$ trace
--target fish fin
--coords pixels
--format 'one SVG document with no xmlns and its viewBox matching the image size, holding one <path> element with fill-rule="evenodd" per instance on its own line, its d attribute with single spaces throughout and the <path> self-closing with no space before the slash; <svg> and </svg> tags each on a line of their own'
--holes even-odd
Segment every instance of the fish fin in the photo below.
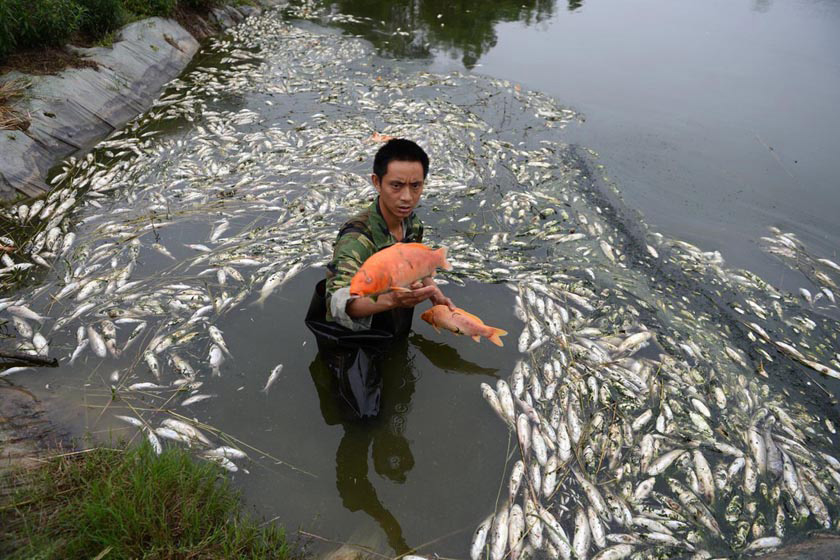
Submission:
<svg viewBox="0 0 840 560">
<path fill-rule="evenodd" d="M 436 325 L 432 324 L 433 327 L 436 332 L 436 333 L 440 333 L 441 332 L 439 328 Z"/>
<path fill-rule="evenodd" d="M 482 338 L 478 335 L 475 335 L 471 337 L 475 342 L 480 342 L 480 338 Z"/>
<path fill-rule="evenodd" d="M 508 334 L 507 332 L 501 329 L 491 327 L 493 330 L 493 334 L 489 337 L 488 337 L 491 342 L 500 347 L 504 346 L 501 340 L 500 337 Z"/>
<path fill-rule="evenodd" d="M 452 266 L 447 260 L 447 256 L 448 248 L 444 246 L 445 247 L 441 247 L 436 251 L 441 254 L 442 260 L 441 268 L 448 271 L 452 270 Z"/>
<path fill-rule="evenodd" d="M 407 288 L 399 286 L 391 286 L 390 290 L 395 291 L 406 292 L 410 292 L 411 290 Z"/>
</svg>

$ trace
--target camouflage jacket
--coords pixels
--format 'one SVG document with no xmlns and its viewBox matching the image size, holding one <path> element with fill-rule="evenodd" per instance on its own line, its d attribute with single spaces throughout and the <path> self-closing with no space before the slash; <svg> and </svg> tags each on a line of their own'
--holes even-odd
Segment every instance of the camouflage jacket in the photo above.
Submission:
<svg viewBox="0 0 840 560">
<path fill-rule="evenodd" d="M 349 287 L 352 278 L 367 258 L 380 250 L 398 242 L 390 232 L 379 208 L 379 197 L 365 210 L 347 221 L 340 230 L 334 245 L 333 260 L 327 265 L 326 284 L 326 294 L 327 302 L 326 319 L 348 326 L 348 322 L 356 323 L 354 330 L 367 327 L 371 321 L 354 321 L 345 314 L 341 317 L 334 317 L 331 301 L 334 294 L 338 291 L 346 288 L 346 292 L 341 299 L 345 301 L 349 293 Z M 421 220 L 413 213 L 403 221 L 404 236 L 401 242 L 422 242 L 423 234 L 423 226 Z M 338 309 L 337 313 L 342 314 L 344 309 Z"/>
</svg>

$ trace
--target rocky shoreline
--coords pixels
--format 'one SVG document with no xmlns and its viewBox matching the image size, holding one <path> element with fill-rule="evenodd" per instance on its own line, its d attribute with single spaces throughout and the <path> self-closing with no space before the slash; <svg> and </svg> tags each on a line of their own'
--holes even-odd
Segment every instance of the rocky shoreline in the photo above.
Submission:
<svg viewBox="0 0 840 560">
<path fill-rule="evenodd" d="M 84 153 L 99 141 L 148 108 L 167 82 L 179 75 L 199 49 L 199 41 L 175 20 L 153 17 L 132 23 L 120 29 L 112 46 L 87 48 L 68 47 L 96 66 L 67 69 L 55 75 L 33 76 L 17 72 L 10 72 L 0 77 L 0 83 L 16 80 L 28 84 L 23 97 L 13 104 L 13 109 L 28 118 L 30 124 L 26 131 L 14 130 L 0 130 L 0 199 L 13 200 L 21 196 L 36 197 L 48 192 L 47 175 L 52 166 L 62 159 L 74 154 Z M 211 11 L 212 22 L 223 30 L 260 13 L 265 9 L 284 4 L 283 0 L 259 0 L 259 6 L 225 6 Z"/>
</svg>

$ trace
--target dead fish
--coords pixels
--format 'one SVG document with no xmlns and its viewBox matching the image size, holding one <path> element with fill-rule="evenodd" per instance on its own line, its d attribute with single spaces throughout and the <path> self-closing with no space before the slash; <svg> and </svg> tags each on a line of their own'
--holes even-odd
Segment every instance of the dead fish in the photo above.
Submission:
<svg viewBox="0 0 840 560">
<path fill-rule="evenodd" d="M 276 381 L 283 369 L 283 364 L 278 364 L 272 371 L 262 391 L 267 394 L 272 384 Z"/>
<path fill-rule="evenodd" d="M 45 319 L 50 318 L 41 315 L 22 305 L 10 305 L 5 309 L 15 316 L 25 319 L 33 320 L 43 325 Z"/>
<path fill-rule="evenodd" d="M 239 449 L 227 446 L 221 446 L 214 449 L 204 452 L 204 456 L 209 456 L 224 457 L 230 459 L 243 459 L 247 457 L 247 454 Z"/>
<path fill-rule="evenodd" d="M 107 357 L 107 349 L 104 338 L 99 333 L 91 324 L 87 328 L 88 339 L 90 342 L 90 346 L 93 351 L 98 357 L 103 358 Z"/>
<path fill-rule="evenodd" d="M 213 344 L 210 349 L 209 354 L 209 359 L 212 370 L 213 376 L 221 376 L 220 367 L 224 360 L 223 352 L 217 345 Z"/>
<path fill-rule="evenodd" d="M 181 404 L 183 406 L 188 406 L 202 401 L 213 397 L 213 395 L 203 394 L 198 394 L 191 396 L 184 400 Z"/>
<path fill-rule="evenodd" d="M 484 557 L 486 552 L 485 547 L 486 540 L 492 524 L 493 523 L 494 515 L 490 514 L 480 523 L 473 535 L 470 548 L 470 556 L 471 560 L 479 560 Z"/>
<path fill-rule="evenodd" d="M 222 351 L 230 357 L 232 356 L 226 345 L 224 340 L 222 331 L 212 325 L 208 327 L 208 331 L 211 339 Z"/>
</svg>

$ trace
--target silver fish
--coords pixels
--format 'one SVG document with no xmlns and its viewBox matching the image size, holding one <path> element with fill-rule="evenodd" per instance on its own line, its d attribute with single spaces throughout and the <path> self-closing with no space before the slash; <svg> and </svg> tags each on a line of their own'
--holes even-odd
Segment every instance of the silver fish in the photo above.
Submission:
<svg viewBox="0 0 840 560">
<path fill-rule="evenodd" d="M 272 385 L 278 378 L 283 369 L 283 364 L 279 364 L 274 367 L 262 391 L 267 394 L 269 389 Z"/>
</svg>

